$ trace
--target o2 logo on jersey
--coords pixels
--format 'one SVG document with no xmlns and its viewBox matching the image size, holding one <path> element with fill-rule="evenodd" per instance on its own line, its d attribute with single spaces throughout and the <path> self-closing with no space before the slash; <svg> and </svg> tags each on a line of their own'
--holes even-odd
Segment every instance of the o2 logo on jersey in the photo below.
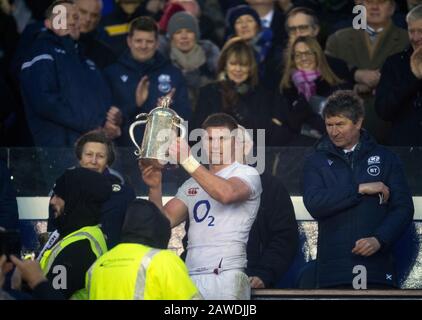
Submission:
<svg viewBox="0 0 422 320">
<path fill-rule="evenodd" d="M 205 221 L 207 218 L 207 222 L 209 219 L 208 226 L 211 227 L 215 226 L 214 223 L 215 217 L 209 215 L 210 208 L 210 204 L 208 200 L 201 200 L 196 203 L 193 210 L 193 216 L 195 220 L 197 223 L 201 223 Z"/>
</svg>

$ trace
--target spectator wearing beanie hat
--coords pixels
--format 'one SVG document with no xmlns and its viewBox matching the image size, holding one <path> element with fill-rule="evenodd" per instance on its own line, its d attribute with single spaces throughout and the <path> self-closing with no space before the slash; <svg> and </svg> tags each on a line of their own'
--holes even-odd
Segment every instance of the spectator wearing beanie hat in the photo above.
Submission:
<svg viewBox="0 0 422 320">
<path fill-rule="evenodd" d="M 183 7 L 185 11 L 197 18 L 202 38 L 209 40 L 216 44 L 220 47 L 222 44 L 224 28 L 224 23 L 214 21 L 214 16 L 209 13 L 207 9 L 212 5 L 209 2 L 205 7 L 203 1 L 193 0 L 169 0 L 170 3 L 175 3 L 179 4 Z"/>
<path fill-rule="evenodd" d="M 232 8 L 227 12 L 226 19 L 226 38 L 229 38 L 233 36 L 238 36 L 245 40 L 249 41 L 257 35 L 261 30 L 261 21 L 259 16 L 257 12 L 252 8 L 248 5 L 239 5 Z"/>
<path fill-rule="evenodd" d="M 193 106 L 195 106 L 197 96 L 199 92 L 199 88 L 209 83 L 215 79 L 219 50 L 215 44 L 208 40 L 200 40 L 200 32 L 198 22 L 196 18 L 187 12 L 178 12 L 173 15 L 169 21 L 167 28 L 168 41 L 162 44 L 160 51 L 172 61 L 172 64 L 179 68 L 183 73 L 187 83 L 189 92 L 189 96 Z"/>
<path fill-rule="evenodd" d="M 273 33 L 271 28 L 261 26 L 261 20 L 257 12 L 253 8 L 248 5 L 240 5 L 230 9 L 227 13 L 226 18 L 226 38 L 239 37 L 248 42 L 253 46 L 259 69 L 259 75 L 261 80 L 265 80 L 265 73 L 272 69 L 275 61 L 277 61 L 276 56 L 281 52 L 281 48 L 278 48 L 273 45 Z"/>
<path fill-rule="evenodd" d="M 178 12 L 173 15 L 169 21 L 168 27 L 167 28 L 167 32 L 170 39 L 172 39 L 173 35 L 178 31 L 182 29 L 187 29 L 195 34 L 196 40 L 197 42 L 200 38 L 200 33 L 198 23 L 196 18 L 190 14 L 186 12 Z"/>
</svg>

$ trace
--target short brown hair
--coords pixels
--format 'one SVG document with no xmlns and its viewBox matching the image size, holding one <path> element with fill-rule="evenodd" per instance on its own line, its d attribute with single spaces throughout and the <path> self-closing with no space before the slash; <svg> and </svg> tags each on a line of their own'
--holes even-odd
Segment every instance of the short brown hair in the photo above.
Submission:
<svg viewBox="0 0 422 320">
<path fill-rule="evenodd" d="M 155 37 L 158 38 L 158 26 L 154 19 L 148 16 L 142 16 L 135 19 L 130 23 L 129 32 L 129 37 L 133 36 L 134 32 L 137 31 L 154 32 Z"/>
<path fill-rule="evenodd" d="M 226 66 L 228 60 L 233 54 L 240 64 L 244 64 L 250 66 L 250 76 L 248 80 L 251 86 L 256 86 L 259 80 L 258 69 L 253 47 L 246 41 L 239 37 L 234 37 L 227 41 L 222 50 L 218 61 L 217 72 L 219 75 L 225 72 Z"/>
<path fill-rule="evenodd" d="M 86 143 L 92 142 L 96 143 L 100 143 L 105 145 L 107 149 L 107 165 L 110 166 L 112 165 L 115 159 L 115 151 L 114 146 L 111 139 L 108 138 L 103 130 L 99 129 L 97 130 L 93 130 L 84 134 L 76 141 L 75 146 L 75 154 L 78 160 L 81 160 L 82 156 L 83 149 Z"/>
<path fill-rule="evenodd" d="M 319 20 L 315 11 L 309 8 L 305 7 L 296 7 L 289 11 L 286 17 L 285 22 L 285 27 L 287 32 L 288 30 L 288 21 L 291 17 L 295 16 L 300 13 L 310 17 L 311 21 L 311 25 L 314 27 L 317 26 L 321 25 L 320 24 Z"/>
<path fill-rule="evenodd" d="M 201 128 L 205 130 L 210 127 L 225 127 L 232 131 L 238 128 L 238 124 L 236 120 L 231 116 L 229 114 L 223 113 L 214 113 L 207 117 L 205 121 L 203 123 Z"/>
<path fill-rule="evenodd" d="M 355 125 L 360 119 L 364 119 L 365 113 L 364 103 L 362 99 L 354 92 L 350 90 L 338 90 L 328 97 L 326 104 L 323 111 L 323 117 L 324 119 L 337 116 L 343 116 L 351 120 Z"/>
</svg>

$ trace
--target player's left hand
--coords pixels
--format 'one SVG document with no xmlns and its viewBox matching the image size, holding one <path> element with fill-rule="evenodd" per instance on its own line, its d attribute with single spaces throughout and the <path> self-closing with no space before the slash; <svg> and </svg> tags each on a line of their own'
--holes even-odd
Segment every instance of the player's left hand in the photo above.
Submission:
<svg viewBox="0 0 422 320">
<path fill-rule="evenodd" d="M 190 149 L 188 143 L 183 139 L 179 137 L 175 139 L 174 139 L 169 148 L 169 154 L 170 156 L 175 162 L 180 163 L 184 162 L 189 156 L 190 154 Z"/>
<path fill-rule="evenodd" d="M 368 238 L 364 238 L 357 240 L 355 246 L 352 250 L 352 253 L 363 256 L 368 257 L 374 254 L 379 250 L 381 246 L 379 241 L 374 237 L 370 237 Z"/>
</svg>

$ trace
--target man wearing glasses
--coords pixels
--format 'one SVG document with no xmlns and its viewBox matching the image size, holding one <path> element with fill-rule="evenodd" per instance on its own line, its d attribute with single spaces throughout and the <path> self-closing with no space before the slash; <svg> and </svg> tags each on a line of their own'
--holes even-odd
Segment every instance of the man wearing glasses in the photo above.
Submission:
<svg viewBox="0 0 422 320">
<path fill-rule="evenodd" d="M 286 23 L 286 29 L 288 33 L 289 37 L 289 45 L 295 41 L 297 37 L 302 36 L 309 36 L 317 38 L 319 36 L 320 30 L 319 20 L 315 12 L 311 9 L 304 7 L 297 7 L 290 11 L 287 16 Z M 342 60 L 326 54 L 326 59 L 330 67 L 333 71 L 339 78 L 352 83 L 353 81 L 352 75 L 348 69 L 347 64 Z"/>
</svg>

